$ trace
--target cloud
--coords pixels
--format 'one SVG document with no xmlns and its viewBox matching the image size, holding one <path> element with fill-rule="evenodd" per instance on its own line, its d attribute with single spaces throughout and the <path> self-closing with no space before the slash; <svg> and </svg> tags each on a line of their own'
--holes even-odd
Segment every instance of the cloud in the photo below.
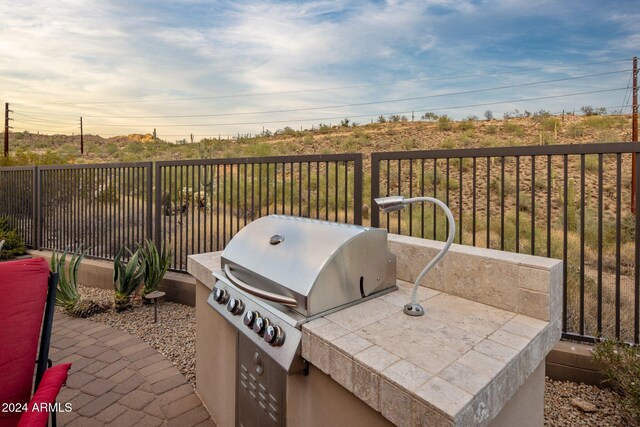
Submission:
<svg viewBox="0 0 640 427">
<path fill-rule="evenodd" d="M 286 125 L 267 123 L 276 120 L 291 120 L 291 126 L 311 125 L 302 119 L 407 111 L 477 103 L 614 86 L 629 77 L 593 80 L 426 100 L 286 113 L 214 118 L 121 119 L 112 116 L 190 115 L 251 112 L 347 104 L 436 94 L 577 75 L 615 68 L 617 64 L 569 69 L 547 69 L 534 72 L 488 75 L 497 72 L 544 68 L 553 65 L 630 57 L 640 38 L 632 8 L 623 2 L 611 6 L 570 1 L 560 3 L 541 0 L 460 1 L 454 0 L 404 1 L 281 1 L 269 0 L 149 2 L 66 0 L 52 3 L 44 0 L 0 4 L 0 74 L 0 92 L 19 109 L 47 118 L 60 117 L 60 126 L 74 126 L 78 116 L 111 116 L 86 119 L 88 129 L 105 133 L 140 131 L 165 124 L 263 122 L 269 129 Z M 263 124 L 228 126 L 163 127 L 167 134 L 256 132 Z M 89 103 L 99 101 L 156 100 L 256 93 L 250 96 L 185 101 L 111 104 Z M 526 104 L 531 109 L 561 109 L 585 100 L 580 98 Z M 623 94 L 596 99 L 618 104 Z M 508 107 L 479 107 L 477 115 L 490 108 L 495 112 Z M 473 77 L 442 80 L 443 76 L 478 75 Z M 308 92 L 268 95 L 263 93 L 298 91 Z M 314 89 L 344 87 L 350 89 L 318 91 Z M 393 86 L 384 83 L 414 80 Z M 101 128 L 99 124 L 123 125 Z"/>
</svg>

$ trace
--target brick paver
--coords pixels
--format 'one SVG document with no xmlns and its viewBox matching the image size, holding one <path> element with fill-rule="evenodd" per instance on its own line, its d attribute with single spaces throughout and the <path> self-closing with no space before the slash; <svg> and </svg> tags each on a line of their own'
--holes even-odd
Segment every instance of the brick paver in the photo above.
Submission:
<svg viewBox="0 0 640 427">
<path fill-rule="evenodd" d="M 57 398 L 60 404 L 71 403 L 71 412 L 58 412 L 58 426 L 102 426 L 107 424 L 121 426 L 153 426 L 174 425 L 179 426 L 200 425 L 215 426 L 194 390 L 184 377 L 164 356 L 143 341 L 124 332 L 86 319 L 78 319 L 55 313 L 50 355 L 55 364 L 71 361 L 72 365 L 67 382 Z"/>
</svg>

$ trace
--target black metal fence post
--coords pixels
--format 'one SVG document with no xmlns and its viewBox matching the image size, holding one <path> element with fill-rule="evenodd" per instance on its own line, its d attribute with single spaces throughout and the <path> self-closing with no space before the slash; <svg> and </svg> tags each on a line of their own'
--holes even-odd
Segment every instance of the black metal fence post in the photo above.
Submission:
<svg viewBox="0 0 640 427">
<path fill-rule="evenodd" d="M 42 239 L 41 208 L 41 201 L 40 172 L 38 166 L 34 166 L 33 171 L 33 186 L 32 219 L 32 231 L 34 248 L 40 251 Z"/>
<path fill-rule="evenodd" d="M 370 202 L 371 204 L 370 208 L 371 226 L 374 227 L 380 227 L 380 212 L 376 204 L 374 199 L 381 196 L 380 191 L 380 157 L 379 153 L 371 153 L 371 198 Z"/>
<path fill-rule="evenodd" d="M 153 234 L 151 231 L 151 221 L 149 221 L 149 239 L 153 238 L 153 240 L 159 251 L 162 246 L 162 242 L 160 234 L 160 224 L 163 220 L 162 209 L 162 170 L 158 162 L 149 165 L 149 182 L 153 181 L 153 185 L 155 185 L 155 204 L 152 195 L 151 186 L 149 186 L 149 213 L 154 209 L 153 228 Z"/>
<path fill-rule="evenodd" d="M 361 153 L 354 158 L 354 220 L 354 224 L 362 225 L 363 194 L 363 158 Z M 348 191 L 346 187 L 347 183 L 345 182 L 346 199 L 345 200 L 345 210 L 347 205 L 346 201 L 348 198 Z M 348 169 L 345 161 L 345 171 Z"/>
</svg>

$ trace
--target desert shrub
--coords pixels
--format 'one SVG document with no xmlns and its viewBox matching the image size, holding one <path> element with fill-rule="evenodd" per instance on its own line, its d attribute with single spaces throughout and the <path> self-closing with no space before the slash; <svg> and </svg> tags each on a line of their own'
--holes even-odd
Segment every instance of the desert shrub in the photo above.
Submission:
<svg viewBox="0 0 640 427">
<path fill-rule="evenodd" d="M 440 144 L 440 148 L 445 149 L 451 149 L 456 148 L 456 143 L 453 139 L 449 138 L 447 138 Z"/>
<path fill-rule="evenodd" d="M 565 132 L 568 136 L 572 138 L 576 138 L 583 137 L 585 132 L 585 127 L 579 124 L 572 124 L 567 127 L 567 128 Z"/>
<path fill-rule="evenodd" d="M 517 136 L 524 136 L 525 132 L 523 127 L 520 125 L 513 123 L 509 121 L 504 121 L 503 126 L 504 131 L 513 134 Z"/>
<path fill-rule="evenodd" d="M 11 230 L 4 232 L 0 232 L 0 241 L 4 241 L 4 245 L 0 251 L 0 260 L 9 260 L 14 258 L 18 256 L 26 254 L 26 246 L 23 239 L 16 230 Z"/>
<path fill-rule="evenodd" d="M 540 133 L 540 141 L 541 145 L 547 145 L 554 144 L 556 141 L 553 133 L 551 132 L 544 131 Z"/>
<path fill-rule="evenodd" d="M 594 172 L 598 171 L 599 166 L 599 162 L 598 155 L 595 154 L 585 155 L 585 170 L 589 172 Z"/>
<path fill-rule="evenodd" d="M 589 105 L 580 108 L 580 109 L 586 117 L 587 116 L 591 116 L 606 115 L 606 108 L 602 107 L 593 107 Z"/>
<path fill-rule="evenodd" d="M 616 116 L 590 116 L 585 119 L 586 125 L 591 127 L 603 129 L 617 128 L 621 128 L 626 125 L 627 121 L 624 117 Z"/>
<path fill-rule="evenodd" d="M 416 138 L 406 138 L 408 139 L 404 139 L 401 143 L 402 149 L 408 151 L 408 150 L 412 150 L 418 147 L 418 142 L 414 139 Z"/>
<path fill-rule="evenodd" d="M 493 117 L 493 112 L 490 110 L 486 110 L 484 114 L 484 118 L 485 117 L 487 121 L 489 121 L 493 120 L 494 116 Z"/>
<path fill-rule="evenodd" d="M 396 123 L 401 121 L 401 119 L 400 115 L 390 115 L 388 119 L 389 122 Z"/>
<path fill-rule="evenodd" d="M 331 126 L 326 124 L 321 123 L 320 125 L 319 123 L 318 131 L 321 133 L 326 133 L 330 132 L 331 128 Z"/>
<path fill-rule="evenodd" d="M 497 134 L 498 130 L 497 126 L 493 125 L 488 125 L 490 126 L 486 126 L 485 130 L 487 134 L 493 135 Z"/>
<path fill-rule="evenodd" d="M 437 128 L 443 131 L 448 131 L 452 129 L 453 127 L 453 122 L 448 116 L 444 115 L 440 117 L 439 116 L 437 123 Z"/>
<path fill-rule="evenodd" d="M 542 177 L 538 175 L 536 175 L 535 181 L 534 185 L 535 189 L 539 191 L 546 190 L 547 186 L 547 181 L 545 177 Z"/>
<path fill-rule="evenodd" d="M 633 345 L 628 345 L 621 342 L 606 340 L 596 344 L 592 351 L 592 358 L 601 365 L 603 373 L 607 376 L 608 380 L 611 384 L 623 397 L 623 403 L 629 417 L 633 424 L 640 422 L 640 347 Z"/>
<path fill-rule="evenodd" d="M 430 121 L 435 121 L 437 120 L 439 116 L 436 114 L 432 112 L 425 112 L 421 117 L 422 120 Z"/>
<path fill-rule="evenodd" d="M 467 119 L 462 121 L 458 123 L 458 129 L 462 131 L 466 131 L 475 129 L 475 127 L 472 119 Z"/>
<path fill-rule="evenodd" d="M 604 129 L 599 131 L 594 139 L 594 142 L 602 142 L 606 143 L 613 142 L 619 142 L 620 138 L 616 132 L 608 129 Z"/>
<path fill-rule="evenodd" d="M 386 119 L 383 115 L 380 115 L 377 120 L 378 123 L 386 123 L 387 120 Z"/>
<path fill-rule="evenodd" d="M 547 131 L 554 131 L 557 129 L 559 129 L 561 124 L 559 120 L 555 118 L 551 117 L 544 117 L 539 120 L 540 126 L 542 130 Z"/>
</svg>

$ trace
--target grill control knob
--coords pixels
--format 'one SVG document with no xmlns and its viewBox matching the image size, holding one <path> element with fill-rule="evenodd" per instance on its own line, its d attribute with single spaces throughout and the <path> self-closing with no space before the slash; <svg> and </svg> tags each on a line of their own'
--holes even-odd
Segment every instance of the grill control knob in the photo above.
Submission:
<svg viewBox="0 0 640 427">
<path fill-rule="evenodd" d="M 233 314 L 234 315 L 241 315 L 244 310 L 244 305 L 241 300 L 234 298 L 230 298 L 227 304 L 227 310 Z"/>
<path fill-rule="evenodd" d="M 257 317 L 253 325 L 253 331 L 259 335 L 262 337 L 266 329 L 270 324 L 269 318 Z"/>
<path fill-rule="evenodd" d="M 284 331 L 278 326 L 269 325 L 266 329 L 264 335 L 264 340 L 272 346 L 279 346 L 283 344 L 284 340 Z"/>
<path fill-rule="evenodd" d="M 229 298 L 229 296 L 228 292 L 224 289 L 218 288 L 214 288 L 213 292 L 213 296 L 214 300 L 220 304 L 222 304 L 226 303 Z"/>
<path fill-rule="evenodd" d="M 259 312 L 255 311 L 247 311 L 244 316 L 243 318 L 243 322 L 248 328 L 252 328 L 256 319 L 260 317 L 260 316 Z"/>
</svg>

